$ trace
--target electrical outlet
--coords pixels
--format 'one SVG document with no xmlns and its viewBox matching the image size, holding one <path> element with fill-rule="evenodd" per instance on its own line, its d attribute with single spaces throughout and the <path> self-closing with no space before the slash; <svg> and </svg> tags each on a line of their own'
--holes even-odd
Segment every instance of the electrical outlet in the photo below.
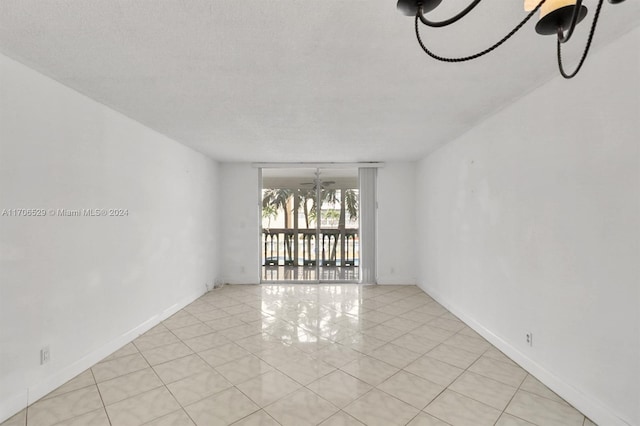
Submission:
<svg viewBox="0 0 640 426">
<path fill-rule="evenodd" d="M 531 347 L 533 346 L 533 334 L 531 332 L 527 332 L 529 333 L 526 333 L 526 340 L 527 344 Z"/>
<path fill-rule="evenodd" d="M 41 348 L 40 357 L 41 365 L 49 362 L 50 360 L 50 349 L 48 345 Z"/>
</svg>

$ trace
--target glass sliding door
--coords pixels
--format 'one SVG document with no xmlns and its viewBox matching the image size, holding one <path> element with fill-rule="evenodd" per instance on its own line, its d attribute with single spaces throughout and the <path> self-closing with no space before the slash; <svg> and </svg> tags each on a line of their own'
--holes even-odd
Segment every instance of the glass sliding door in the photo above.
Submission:
<svg viewBox="0 0 640 426">
<path fill-rule="evenodd" d="M 313 168 L 289 168 L 285 169 L 262 169 L 262 214 L 261 239 L 262 265 L 261 280 L 269 282 L 278 281 L 317 281 L 317 236 L 314 210 L 316 197 L 314 188 L 317 170 Z"/>
<path fill-rule="evenodd" d="M 319 169 L 320 185 L 320 201 L 319 248 L 320 254 L 319 281 L 359 281 L 359 231 L 358 227 L 359 207 L 358 169 Z"/>
<path fill-rule="evenodd" d="M 266 282 L 283 282 L 359 281 L 359 233 L 358 228 L 359 206 L 358 169 L 266 168 L 262 170 L 261 281 Z"/>
</svg>

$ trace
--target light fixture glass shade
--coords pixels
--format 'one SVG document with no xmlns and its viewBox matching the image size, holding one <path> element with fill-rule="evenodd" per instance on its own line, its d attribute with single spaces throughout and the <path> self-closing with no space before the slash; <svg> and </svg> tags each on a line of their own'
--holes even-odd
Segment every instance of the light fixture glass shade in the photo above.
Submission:
<svg viewBox="0 0 640 426">
<path fill-rule="evenodd" d="M 538 5 L 539 1 L 540 0 L 524 0 L 524 10 L 528 12 L 531 11 Z"/>
<path fill-rule="evenodd" d="M 544 18 L 547 15 L 561 8 L 568 6 L 575 6 L 577 0 L 548 0 L 540 7 L 540 19 Z"/>
</svg>

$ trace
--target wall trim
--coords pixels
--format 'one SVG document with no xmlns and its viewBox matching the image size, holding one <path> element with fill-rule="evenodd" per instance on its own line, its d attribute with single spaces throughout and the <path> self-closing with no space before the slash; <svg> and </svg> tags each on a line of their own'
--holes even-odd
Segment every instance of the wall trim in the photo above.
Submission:
<svg viewBox="0 0 640 426">
<path fill-rule="evenodd" d="M 414 278 L 404 277 L 398 277 L 400 278 L 390 277 L 377 277 L 377 284 L 382 285 L 407 285 L 416 286 Z"/>
<path fill-rule="evenodd" d="M 520 351 L 507 340 L 491 331 L 481 323 L 465 313 L 453 304 L 436 292 L 428 291 L 423 285 L 417 284 L 421 289 L 475 331 L 540 381 L 590 419 L 597 424 L 612 426 L 633 426 L 631 423 L 619 417 L 600 401 L 582 392 Z"/>
<path fill-rule="evenodd" d="M 41 381 L 28 387 L 26 390 L 18 392 L 7 400 L 0 402 L 0 423 L 18 413 L 29 405 L 37 401 L 117 350 L 177 312 L 207 292 L 199 291 L 187 296 L 158 314 L 154 315 L 133 328 L 65 367 Z"/>
<path fill-rule="evenodd" d="M 28 394 L 28 390 L 23 390 L 9 398 L 5 400 L 0 402 L 0 422 L 3 422 L 18 413 L 22 410 L 27 406 Z"/>
<path fill-rule="evenodd" d="M 380 168 L 384 167 L 384 162 L 344 162 L 346 163 L 338 162 L 281 162 L 277 163 L 261 162 L 255 162 L 250 164 L 254 168 L 298 168 L 302 167 L 311 168 Z"/>
</svg>

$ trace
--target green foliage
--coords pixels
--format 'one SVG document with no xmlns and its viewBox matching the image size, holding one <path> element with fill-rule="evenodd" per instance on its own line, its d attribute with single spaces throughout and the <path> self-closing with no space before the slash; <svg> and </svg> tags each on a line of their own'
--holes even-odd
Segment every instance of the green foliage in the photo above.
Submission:
<svg viewBox="0 0 640 426">
<path fill-rule="evenodd" d="M 359 206 L 359 202 L 358 191 L 353 189 L 346 189 L 345 192 L 344 197 L 346 204 L 346 211 L 349 215 L 349 220 L 356 220 L 358 217 Z"/>
<path fill-rule="evenodd" d="M 290 213 L 294 213 L 287 210 L 293 196 L 298 197 L 298 204 L 303 210 L 306 228 L 309 229 L 312 222 L 317 221 L 317 208 L 316 187 L 296 190 L 279 188 L 263 189 L 262 210 L 262 218 L 276 219 L 281 208 L 285 213 L 285 227 L 288 227 Z M 326 188 L 322 188 L 320 192 L 321 204 L 341 205 L 344 201 L 345 205 L 345 210 L 350 220 L 357 220 L 359 204 L 358 190 L 354 189 L 339 190 Z M 330 218 L 335 219 L 326 215 L 328 211 L 322 214 L 328 219 Z M 335 210 L 339 220 L 339 213 L 340 209 Z"/>
<path fill-rule="evenodd" d="M 262 206 L 263 212 L 263 217 L 269 217 L 270 213 L 268 212 L 275 210 L 274 218 L 277 217 L 278 211 L 281 207 L 285 213 L 285 226 L 288 227 L 288 219 L 289 213 L 287 210 L 287 204 L 293 193 L 293 190 L 277 188 L 275 189 L 264 189 L 263 192 Z"/>
<path fill-rule="evenodd" d="M 266 206 L 263 205 L 262 212 L 262 218 L 264 219 L 268 219 L 268 227 L 269 227 L 272 219 L 277 219 L 278 213 L 278 207 L 272 204 L 269 204 Z"/>
</svg>

